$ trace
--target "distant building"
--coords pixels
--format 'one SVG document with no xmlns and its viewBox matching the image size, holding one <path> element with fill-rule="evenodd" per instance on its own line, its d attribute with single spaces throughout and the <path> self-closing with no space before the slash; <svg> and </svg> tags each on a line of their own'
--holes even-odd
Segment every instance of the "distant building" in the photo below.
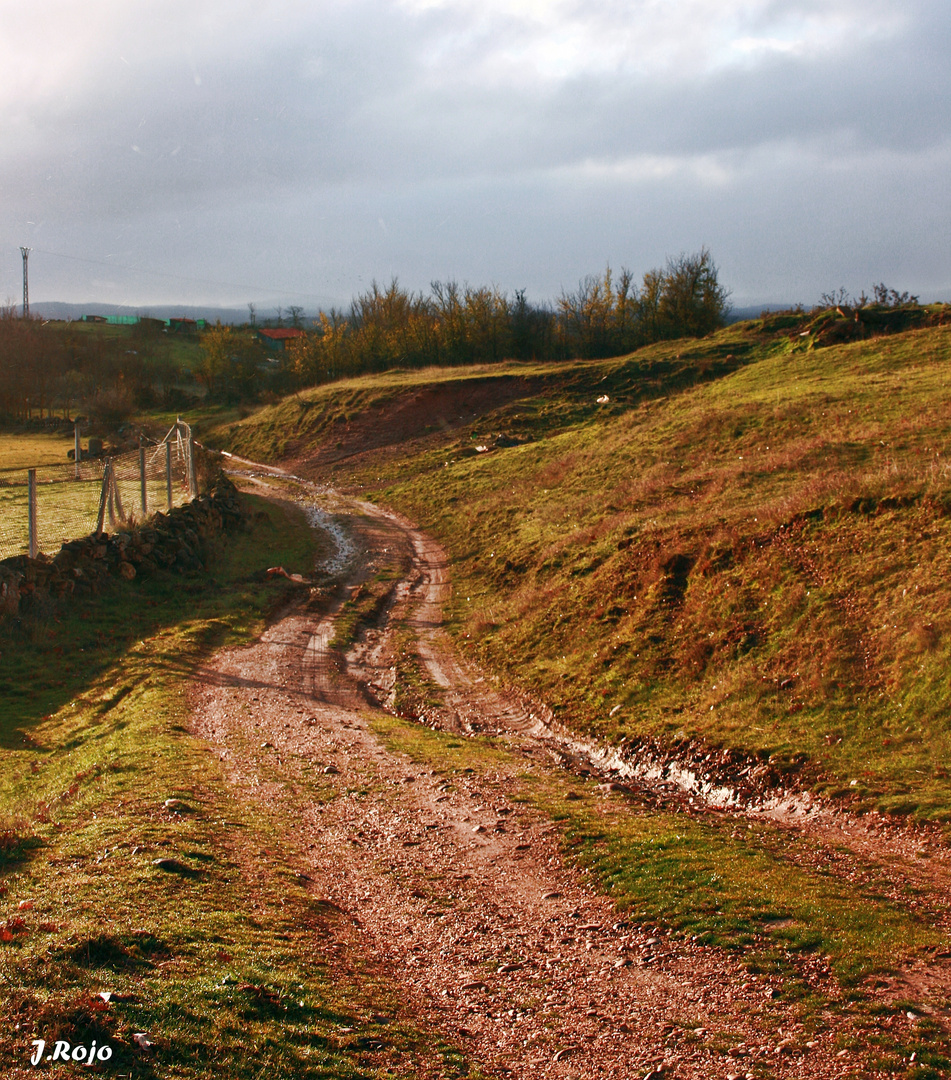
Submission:
<svg viewBox="0 0 951 1080">
<path fill-rule="evenodd" d="M 150 329 L 167 329 L 173 333 L 193 334 L 207 327 L 207 319 L 192 319 L 187 317 L 166 319 L 135 315 L 113 315 L 83 314 L 80 321 L 102 324 L 126 326 L 142 325 Z"/>
<path fill-rule="evenodd" d="M 270 328 L 256 330 L 257 339 L 267 348 L 272 351 L 282 351 L 286 349 L 288 341 L 301 337 L 304 332 L 302 328 Z"/>
<path fill-rule="evenodd" d="M 168 320 L 168 325 L 169 331 L 173 333 L 194 334 L 199 330 L 205 328 L 207 324 L 205 319 L 194 320 L 189 318 L 183 317 L 181 318 L 172 318 Z"/>
</svg>

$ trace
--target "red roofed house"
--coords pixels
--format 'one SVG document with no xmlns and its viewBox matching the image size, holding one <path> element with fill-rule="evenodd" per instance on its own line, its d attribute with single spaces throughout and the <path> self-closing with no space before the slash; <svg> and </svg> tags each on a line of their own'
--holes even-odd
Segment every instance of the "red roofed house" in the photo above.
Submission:
<svg viewBox="0 0 951 1080">
<path fill-rule="evenodd" d="M 272 328 L 258 329 L 256 332 L 258 340 L 264 344 L 267 348 L 273 351 L 280 351 L 286 349 L 288 341 L 301 337 L 305 331 L 297 326 L 289 328 Z"/>
</svg>

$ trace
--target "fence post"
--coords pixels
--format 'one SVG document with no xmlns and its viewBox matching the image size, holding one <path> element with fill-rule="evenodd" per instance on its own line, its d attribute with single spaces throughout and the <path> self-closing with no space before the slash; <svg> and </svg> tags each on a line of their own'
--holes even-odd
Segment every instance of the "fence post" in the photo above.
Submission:
<svg viewBox="0 0 951 1080">
<path fill-rule="evenodd" d="M 172 447 L 170 442 L 167 438 L 165 443 L 166 459 L 166 481 L 168 508 L 170 511 L 173 507 L 173 487 L 172 464 Z"/>
<path fill-rule="evenodd" d="M 38 552 L 37 527 L 37 500 L 36 469 L 28 469 L 28 535 L 29 557 L 36 559 Z"/>
<path fill-rule="evenodd" d="M 187 446 L 188 480 L 189 494 L 190 498 L 195 498 L 198 494 L 198 489 L 194 445 L 194 441 L 190 426 L 187 427 Z"/>
<path fill-rule="evenodd" d="M 114 527 L 117 519 L 121 523 L 127 522 L 126 514 L 122 502 L 121 493 L 117 481 L 114 462 L 110 460 L 110 520 Z"/>
<path fill-rule="evenodd" d="M 74 446 L 75 476 L 78 481 L 81 476 L 81 471 L 80 467 L 81 461 L 81 437 L 79 423 L 74 424 Z"/>
<path fill-rule="evenodd" d="M 110 493 L 110 481 L 111 461 L 107 459 L 105 465 L 97 519 L 96 535 L 99 536 L 103 533 L 106 508 Z"/>
<path fill-rule="evenodd" d="M 140 434 L 139 441 L 139 458 L 140 480 L 141 506 L 141 514 L 143 523 L 147 519 L 148 513 L 148 507 L 146 465 L 146 455 L 144 441 Z"/>
</svg>

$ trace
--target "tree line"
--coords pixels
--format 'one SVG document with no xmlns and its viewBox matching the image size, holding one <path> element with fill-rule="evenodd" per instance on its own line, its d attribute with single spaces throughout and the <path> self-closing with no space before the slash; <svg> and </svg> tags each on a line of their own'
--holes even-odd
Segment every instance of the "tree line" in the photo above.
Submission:
<svg viewBox="0 0 951 1080">
<path fill-rule="evenodd" d="M 104 327 L 19 318 L 13 307 L 0 311 L 0 418 L 15 420 L 84 415 L 114 426 L 138 410 L 184 408 L 202 397 L 217 401 L 250 401 L 347 376 L 395 368 L 491 363 L 509 359 L 542 361 L 619 355 L 660 339 L 704 334 L 723 324 L 728 300 L 708 250 L 697 253 L 669 260 L 665 268 L 648 271 L 638 284 L 629 270 L 585 277 L 574 291 L 563 293 L 552 306 L 532 304 L 522 289 L 510 296 L 496 288 L 434 282 L 427 295 L 406 291 L 394 279 L 386 289 L 374 284 L 343 312 L 331 308 L 291 342 L 279 362 L 265 348 L 252 326 L 207 328 L 189 350 L 171 339 L 156 320 L 143 319 L 133 327 Z M 291 309 L 292 325 L 302 324 L 299 309 Z"/>
<path fill-rule="evenodd" d="M 615 277 L 609 266 L 602 275 L 584 277 L 575 291 L 563 293 L 552 307 L 531 304 L 522 289 L 511 296 L 494 288 L 434 282 L 428 295 L 403 290 L 395 279 L 384 289 L 375 283 L 352 302 L 349 311 L 321 313 L 314 328 L 288 345 L 288 368 L 297 385 L 310 385 L 352 375 L 398 367 L 446 366 L 516 359 L 558 360 L 572 358 L 599 358 L 622 354 L 658 340 L 704 335 L 722 325 L 728 311 L 728 293 L 718 282 L 718 271 L 708 250 L 669 260 L 665 268 L 647 271 L 639 284 L 627 268 Z"/>
</svg>

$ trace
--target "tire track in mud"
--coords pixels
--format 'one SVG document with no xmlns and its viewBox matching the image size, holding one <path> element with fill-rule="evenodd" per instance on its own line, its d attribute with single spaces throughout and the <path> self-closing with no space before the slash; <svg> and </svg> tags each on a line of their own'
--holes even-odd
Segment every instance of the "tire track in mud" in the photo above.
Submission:
<svg viewBox="0 0 951 1080">
<path fill-rule="evenodd" d="M 400 531 L 411 551 L 412 571 L 394 591 L 393 603 L 386 608 L 380 626 L 372 631 L 369 643 L 360 640 L 347 654 L 347 666 L 368 687 L 393 683 L 381 669 L 392 663 L 392 656 L 385 646 L 385 638 L 395 625 L 407 628 L 412 634 L 415 652 L 427 677 L 441 693 L 441 706 L 429 712 L 440 728 L 451 731 L 526 736 L 529 744 L 543 741 L 552 748 L 559 742 L 554 733 L 515 696 L 492 689 L 483 675 L 473 672 L 459 660 L 443 626 L 442 611 L 449 597 L 450 582 L 447 557 L 440 545 L 396 514 L 375 510 L 386 522 Z M 372 704 L 386 703 L 371 695 Z"/>
<path fill-rule="evenodd" d="M 843 1058 L 834 1041 L 842 1026 L 809 1037 L 768 978 L 751 975 L 729 954 L 671 938 L 660 929 L 629 925 L 562 860 L 552 824 L 506 797 L 517 773 L 546 768 L 566 752 L 538 712 L 513 695 L 499 694 L 456 659 L 440 623 L 449 584 L 445 556 L 438 545 L 403 520 L 361 502 L 336 500 L 333 522 L 341 540 L 333 575 L 323 575 L 321 595 L 278 621 L 251 647 L 223 652 L 197 678 L 192 698 L 196 731 L 217 748 L 238 790 L 287 825 L 288 858 L 304 868 L 315 892 L 342 913 L 339 936 L 344 956 L 359 946 L 399 988 L 407 1017 L 438 1029 L 490 1074 L 524 1077 L 637 1077 L 651 1073 L 703 1080 L 713 1076 L 836 1077 L 858 1075 L 861 1052 Z M 412 633 L 423 669 L 442 692 L 441 707 L 428 720 L 455 732 L 505 731 L 528 756 L 499 758 L 492 765 L 448 776 L 422 767 L 374 734 L 373 715 L 393 692 L 392 634 L 400 627 Z M 342 603 L 375 569 L 407 560 L 411 569 L 395 581 L 378 620 L 341 659 L 330 647 Z M 333 787 L 334 798 L 313 798 L 314 784 Z"/>
</svg>

